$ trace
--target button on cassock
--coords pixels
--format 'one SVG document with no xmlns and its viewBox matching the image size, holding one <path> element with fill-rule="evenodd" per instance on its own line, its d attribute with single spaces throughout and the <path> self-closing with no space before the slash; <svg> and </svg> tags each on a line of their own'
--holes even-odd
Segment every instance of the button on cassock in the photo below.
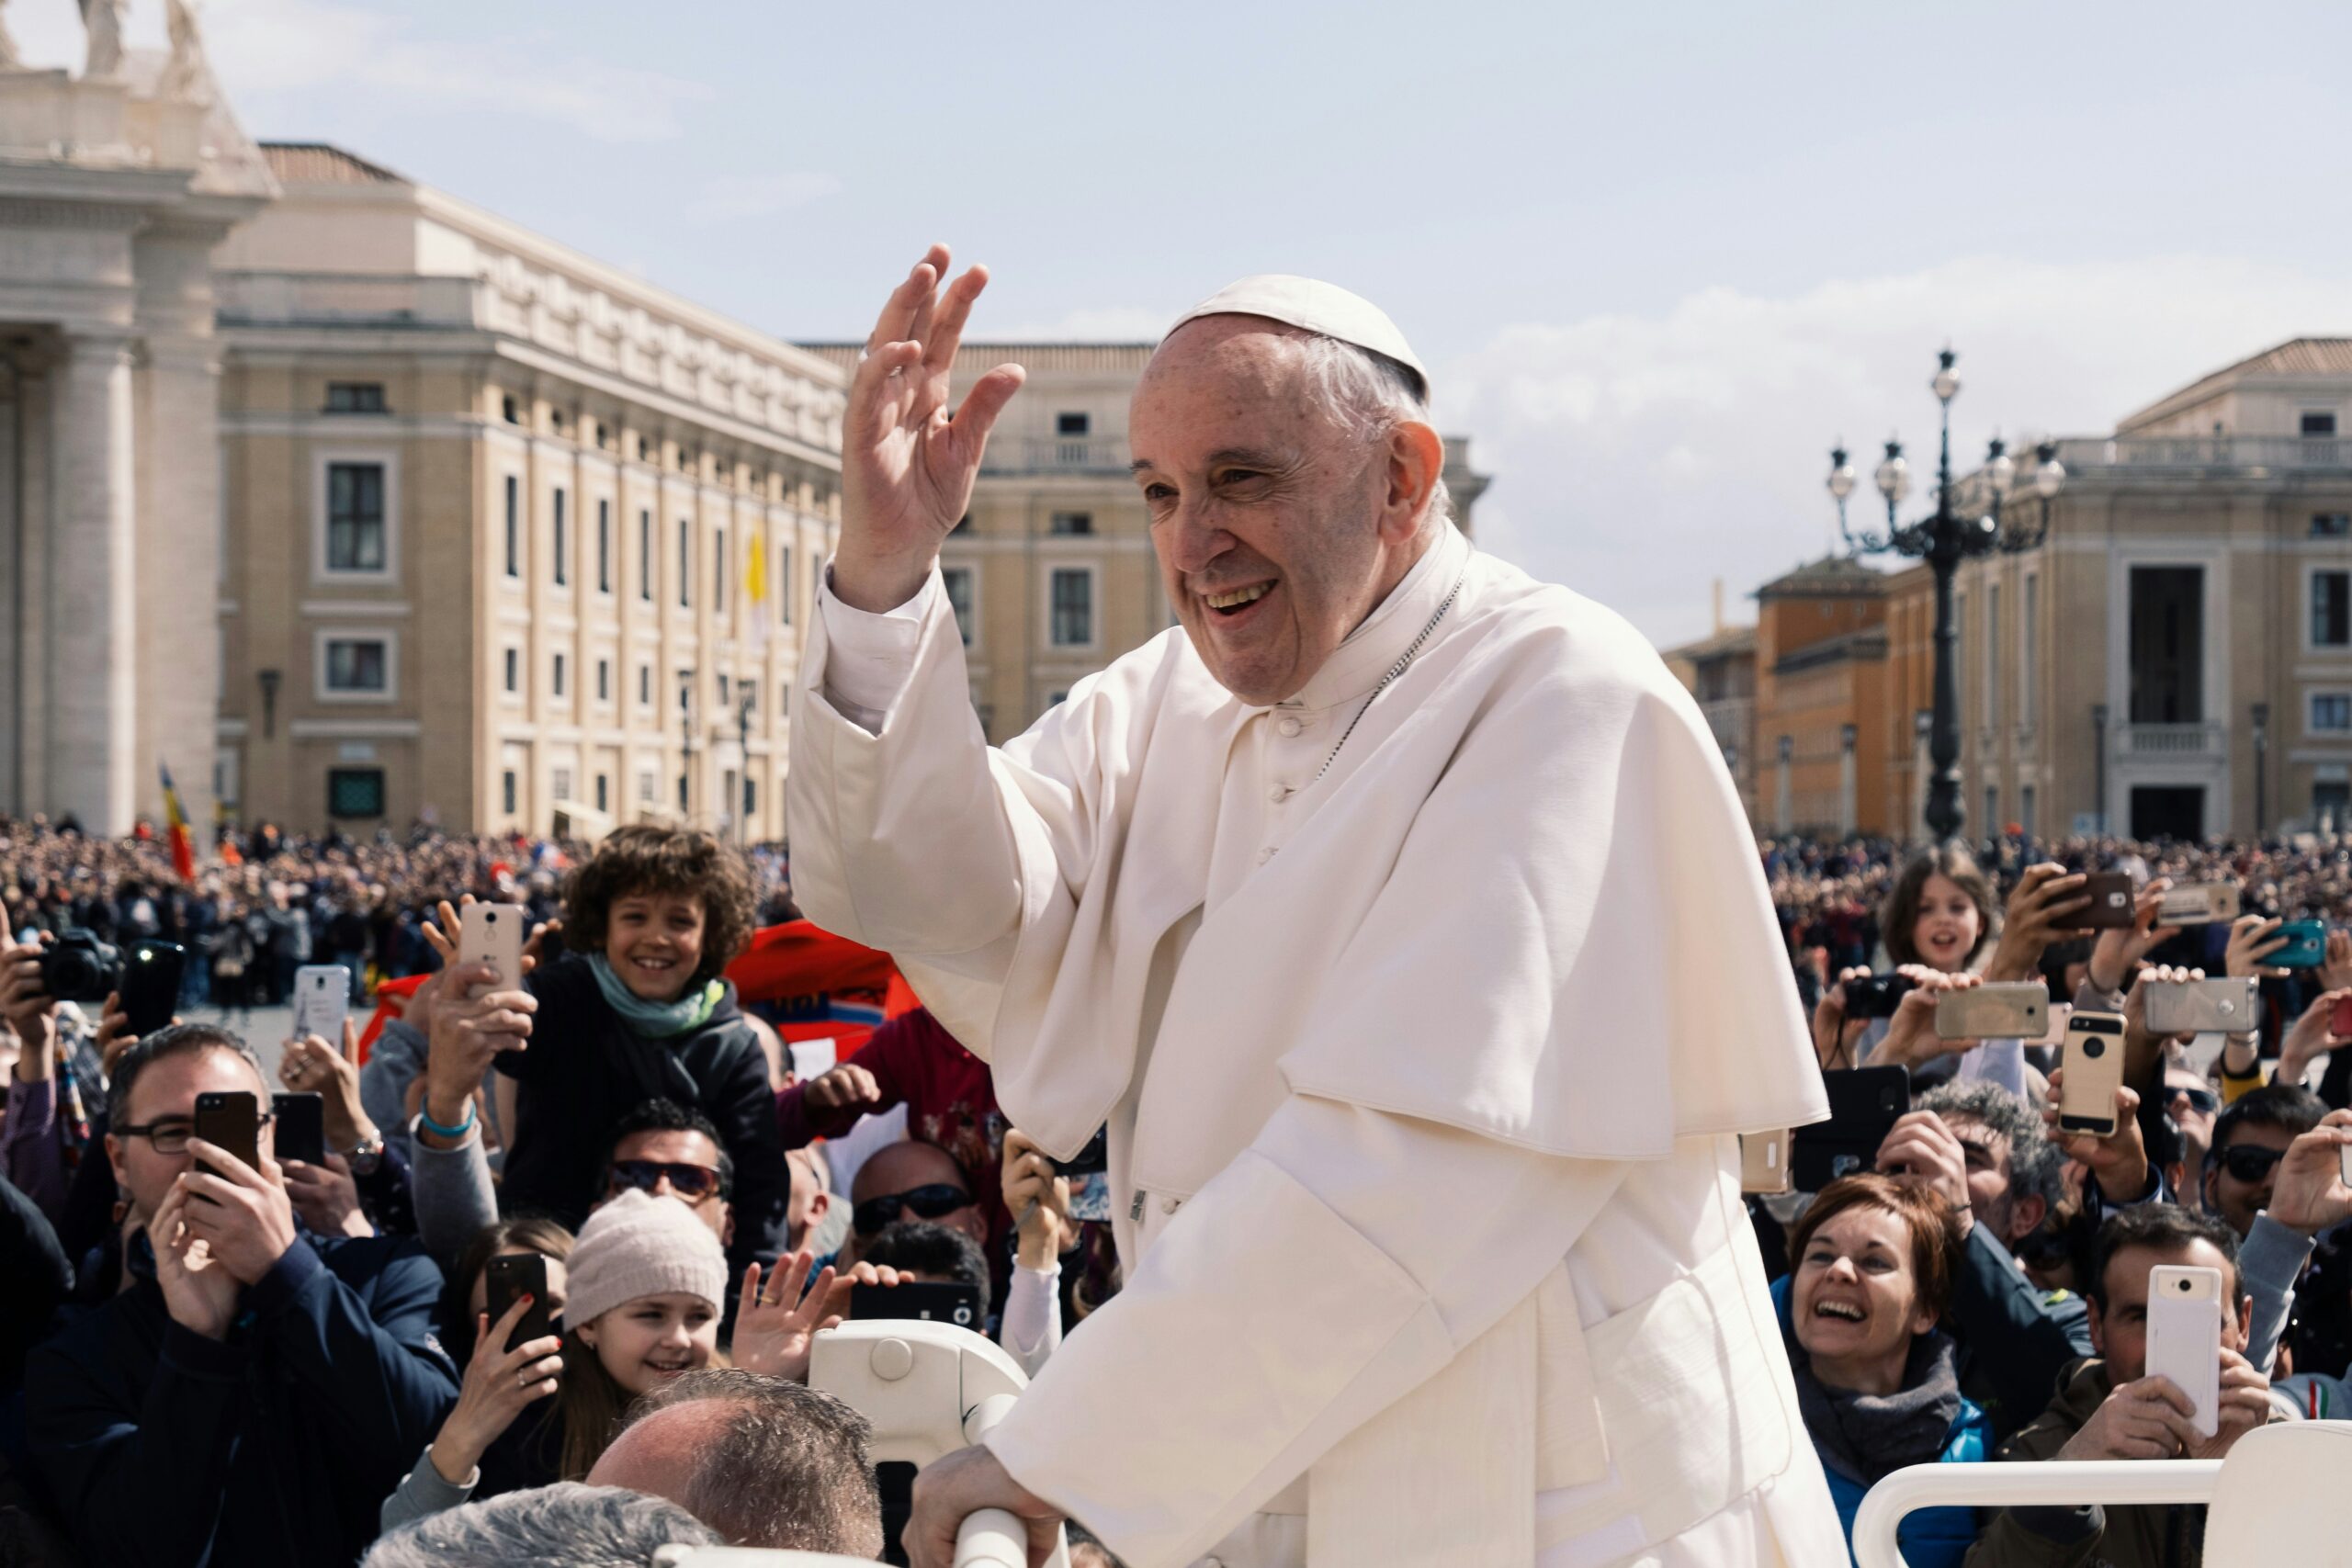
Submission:
<svg viewBox="0 0 2352 1568">
<path fill-rule="evenodd" d="M 1295 716 L 1285 716 L 1279 721 L 1277 728 L 1280 734 L 1286 738 L 1294 738 L 1299 735 L 1304 728 L 1303 722 Z"/>
</svg>

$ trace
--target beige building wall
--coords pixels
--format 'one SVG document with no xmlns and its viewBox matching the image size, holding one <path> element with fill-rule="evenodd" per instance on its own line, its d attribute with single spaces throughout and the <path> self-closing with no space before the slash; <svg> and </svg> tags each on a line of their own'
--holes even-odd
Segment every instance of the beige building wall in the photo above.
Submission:
<svg viewBox="0 0 2352 1568">
<path fill-rule="evenodd" d="M 548 830 L 560 807 L 689 820 L 763 839 L 781 837 L 788 696 L 807 622 L 811 575 L 836 531 L 842 376 L 832 365 L 334 148 L 269 147 L 285 198 L 221 252 L 222 430 L 221 793 L 242 817 L 358 831 L 424 818 L 453 831 Z M 766 570 L 765 599 L 752 603 L 748 569 L 756 549 Z"/>
<path fill-rule="evenodd" d="M 977 371 L 1005 361 L 1022 364 L 1028 378 L 992 433 L 967 519 L 942 547 L 942 570 L 964 626 L 973 702 L 992 743 L 1017 737 L 1082 679 L 1175 625 L 1151 542 L 1148 514 L 1128 468 L 1127 404 L 1154 345 L 1145 344 L 965 343 L 958 362 Z M 1457 522 L 1469 532 L 1475 502 L 1490 479 L 1471 468 L 1466 438 L 1448 437 L 1446 477 Z M 811 350 L 846 371 L 854 367 L 858 344 L 810 344 Z"/>
</svg>

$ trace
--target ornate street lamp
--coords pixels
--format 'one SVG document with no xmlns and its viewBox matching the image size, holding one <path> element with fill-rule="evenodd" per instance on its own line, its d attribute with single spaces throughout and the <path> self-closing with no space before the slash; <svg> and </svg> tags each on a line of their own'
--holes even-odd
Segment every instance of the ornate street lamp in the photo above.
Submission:
<svg viewBox="0 0 2352 1568">
<path fill-rule="evenodd" d="M 2048 535 L 2051 502 L 2066 478 L 2052 442 L 2040 444 L 2029 482 L 2040 507 L 2030 523 L 2005 513 L 2018 487 L 2018 468 L 1997 435 L 1992 440 L 1980 478 L 1982 509 L 1964 518 L 1951 466 L 1950 407 L 1962 387 L 1952 349 L 1941 350 L 1930 389 L 1939 402 L 1941 438 L 1934 514 L 1906 525 L 1899 521 L 1899 507 L 1911 490 L 1909 469 L 1900 441 L 1890 437 L 1871 479 L 1886 504 L 1888 522 L 1885 533 L 1855 533 L 1847 523 L 1847 500 L 1857 487 L 1857 473 L 1842 444 L 1833 448 L 1827 489 L 1838 504 L 1840 532 L 1851 556 L 1891 552 L 1923 559 L 1931 567 L 1935 583 L 1934 673 L 1930 750 L 1933 766 L 1925 815 L 1928 829 L 1939 840 L 1956 838 L 1964 820 L 1958 767 L 1957 627 L 1953 610 L 1952 581 L 1958 567 L 1965 559 L 2036 549 Z"/>
</svg>

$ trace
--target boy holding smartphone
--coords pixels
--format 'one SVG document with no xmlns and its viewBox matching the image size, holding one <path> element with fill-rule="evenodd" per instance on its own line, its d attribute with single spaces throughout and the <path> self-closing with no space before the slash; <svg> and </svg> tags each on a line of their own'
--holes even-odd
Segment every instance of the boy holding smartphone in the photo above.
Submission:
<svg viewBox="0 0 2352 1568">
<path fill-rule="evenodd" d="M 132 1046 L 117 1063 L 107 1153 L 130 1206 L 121 1255 L 97 1282 L 100 1304 L 31 1354 L 24 1381 L 28 1445 L 83 1555 L 93 1562 L 298 1565 L 355 1560 L 376 1533 L 379 1505 L 457 1397 L 455 1372 L 430 1330 L 441 1276 L 412 1242 L 316 1236 L 300 1227 L 271 1147 L 270 1127 L 255 1116 L 258 1168 L 193 1134 L 199 1100 L 208 1095 L 269 1103 L 268 1086 L 253 1054 L 233 1033 L 198 1023 L 164 1029 Z"/>
</svg>

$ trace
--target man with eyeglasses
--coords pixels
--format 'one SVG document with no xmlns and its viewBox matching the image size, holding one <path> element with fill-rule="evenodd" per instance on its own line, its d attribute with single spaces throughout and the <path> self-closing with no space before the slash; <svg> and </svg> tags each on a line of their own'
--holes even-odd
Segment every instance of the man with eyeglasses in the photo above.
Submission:
<svg viewBox="0 0 2352 1568">
<path fill-rule="evenodd" d="M 355 1560 L 378 1531 L 379 1506 L 457 1399 L 456 1372 L 431 1331 L 442 1276 L 410 1240 L 314 1235 L 302 1229 L 287 1193 L 266 1118 L 258 1134 L 259 1169 L 192 1135 L 197 1100 L 207 1092 L 249 1093 L 266 1104 L 271 1091 L 253 1054 L 233 1033 L 197 1023 L 158 1031 L 124 1053 L 114 1072 L 107 1154 L 128 1206 L 120 1256 L 101 1272 L 101 1303 L 33 1353 L 26 1371 L 26 1423 L 30 1450 L 81 1552 L 91 1562 L 302 1566 Z"/>
</svg>

